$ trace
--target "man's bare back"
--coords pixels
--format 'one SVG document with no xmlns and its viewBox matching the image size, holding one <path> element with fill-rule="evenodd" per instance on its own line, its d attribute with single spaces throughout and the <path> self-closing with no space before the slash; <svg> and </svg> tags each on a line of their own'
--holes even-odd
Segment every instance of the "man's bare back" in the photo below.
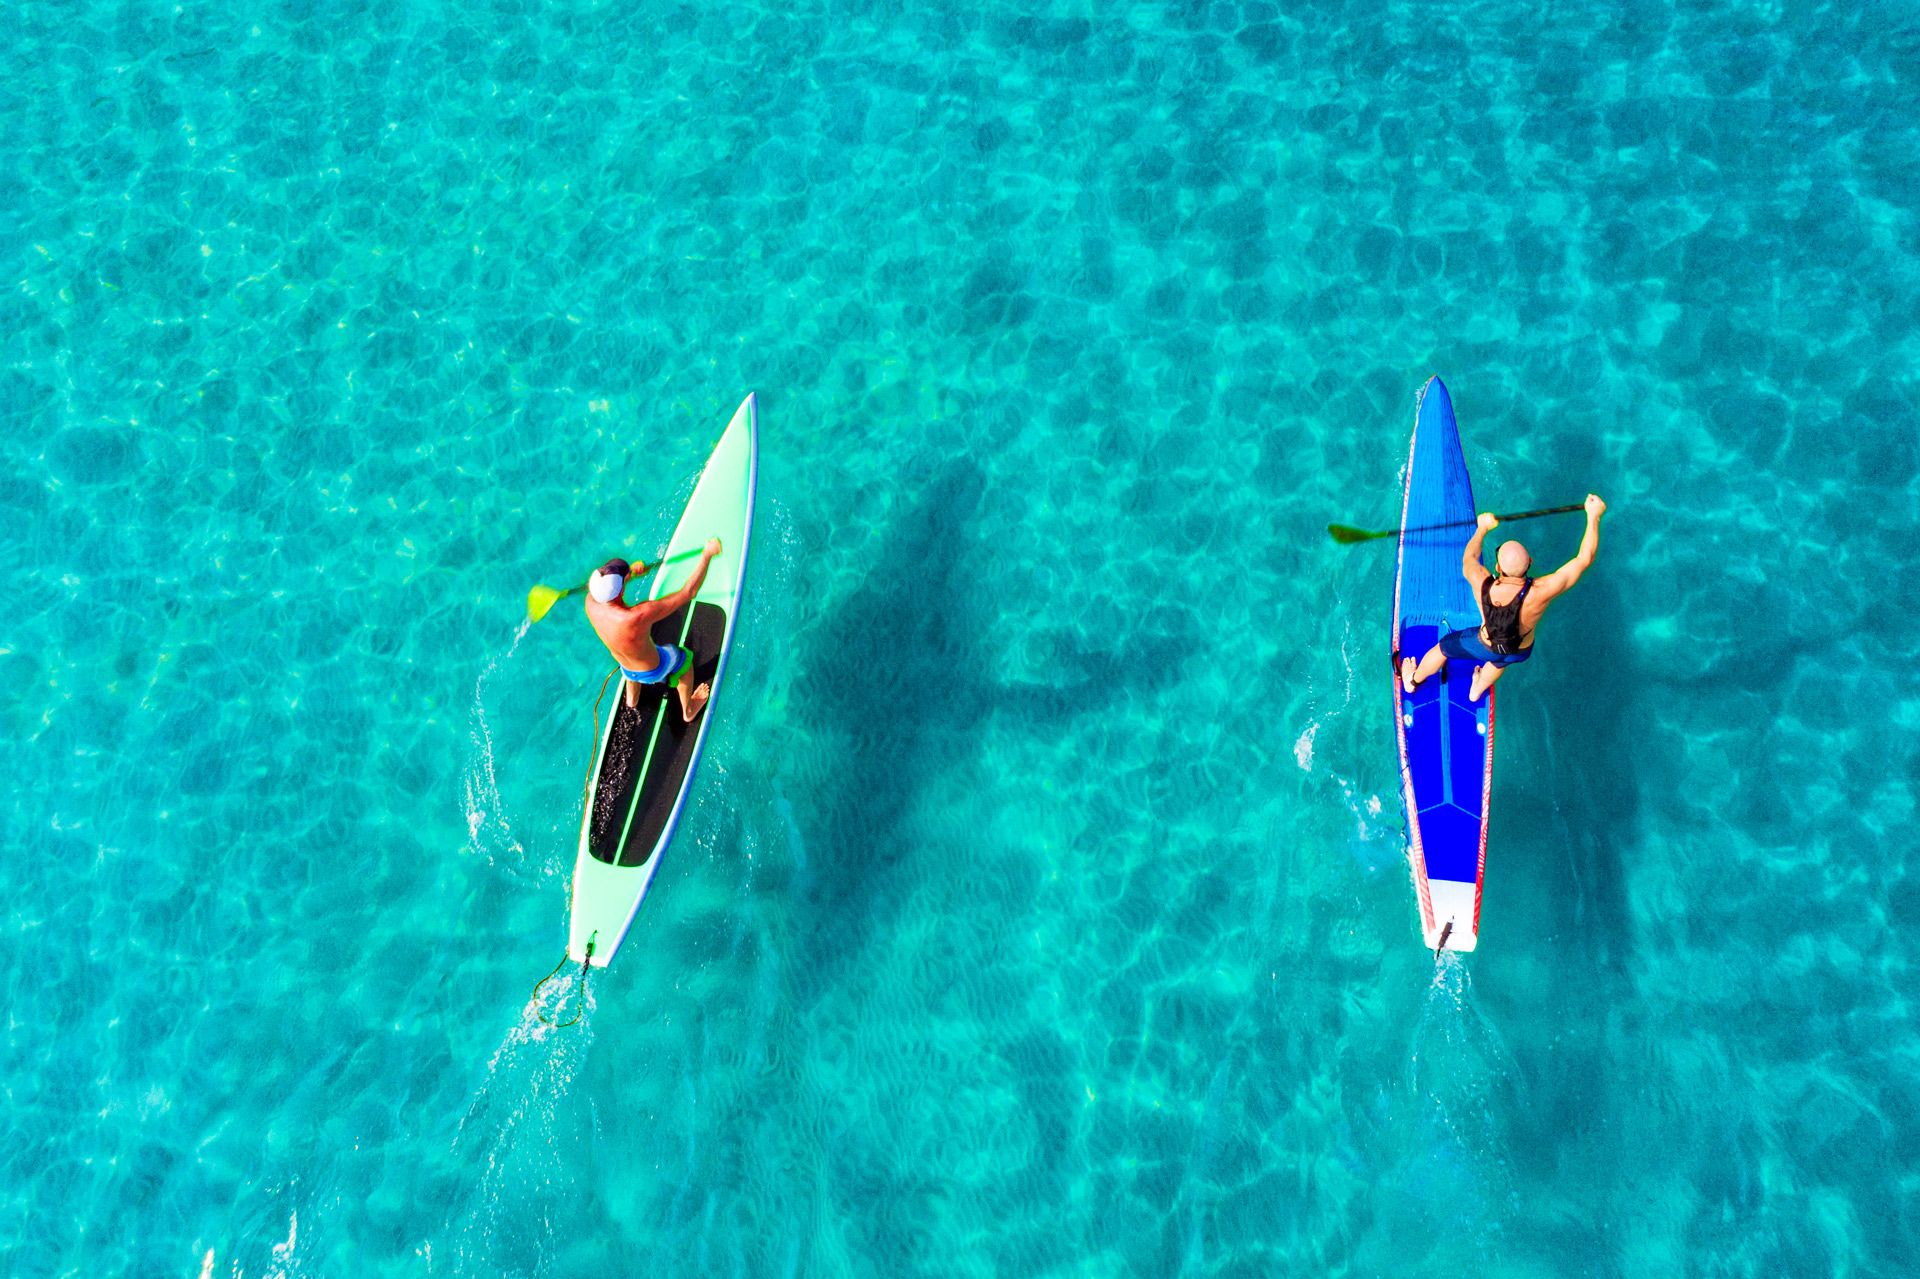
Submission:
<svg viewBox="0 0 1920 1279">
<path fill-rule="evenodd" d="M 1607 506 L 1596 494 L 1586 498 L 1587 527 L 1577 554 L 1556 571 L 1534 579 L 1526 576 L 1532 559 L 1521 544 L 1510 541 L 1501 547 L 1496 562 L 1497 573 L 1488 571 L 1481 559 L 1484 538 L 1500 521 L 1489 512 L 1479 516 L 1476 531 L 1464 549 L 1461 572 L 1474 590 L 1483 620 L 1477 634 L 1461 631 L 1445 635 L 1422 657 L 1403 656 L 1401 670 L 1403 691 L 1410 694 L 1417 685 L 1439 671 L 1452 656 L 1477 662 L 1468 696 L 1475 702 L 1500 678 L 1506 667 L 1530 658 L 1537 628 L 1551 602 L 1578 582 L 1597 554 L 1600 520 Z M 1489 612 L 1504 614 L 1518 599 L 1519 603 L 1513 634 L 1492 635 Z"/>
<path fill-rule="evenodd" d="M 711 694 L 708 683 L 690 688 L 693 656 L 674 645 L 658 646 L 651 637 L 652 624 L 688 606 L 701 587 L 712 559 L 722 551 L 720 541 L 710 538 L 689 581 L 679 589 L 661 598 L 627 606 L 622 597 L 627 579 L 637 575 L 624 560 L 611 559 L 591 576 L 585 604 L 588 620 L 621 669 L 627 705 L 638 706 L 640 686 L 672 681 L 678 692 L 684 722 L 693 722 Z"/>
</svg>

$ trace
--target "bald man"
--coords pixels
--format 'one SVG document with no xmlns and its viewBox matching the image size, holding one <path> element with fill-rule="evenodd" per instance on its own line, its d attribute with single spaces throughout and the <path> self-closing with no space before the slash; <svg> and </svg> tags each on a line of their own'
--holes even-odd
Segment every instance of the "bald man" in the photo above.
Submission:
<svg viewBox="0 0 1920 1279">
<path fill-rule="evenodd" d="M 1409 656 L 1401 660 L 1402 689 L 1410 695 L 1417 685 L 1442 669 L 1451 657 L 1476 662 L 1469 699 L 1477 702 L 1508 668 L 1531 657 L 1536 628 L 1550 603 L 1578 582 L 1598 554 L 1600 520 L 1607 507 L 1597 495 L 1589 494 L 1585 502 L 1587 526 L 1577 554 L 1554 573 L 1535 579 L 1526 576 L 1532 560 L 1524 545 L 1509 539 L 1497 552 L 1495 573 L 1481 563 L 1485 535 L 1500 523 L 1492 513 L 1479 514 L 1476 531 L 1464 550 L 1462 572 L 1477 593 L 1482 620 L 1478 630 L 1456 630 L 1444 636 L 1418 661 Z"/>
</svg>

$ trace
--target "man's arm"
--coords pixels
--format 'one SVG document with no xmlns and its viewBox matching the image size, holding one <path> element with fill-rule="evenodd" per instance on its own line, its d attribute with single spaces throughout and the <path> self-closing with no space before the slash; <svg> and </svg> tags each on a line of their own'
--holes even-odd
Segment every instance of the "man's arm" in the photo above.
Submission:
<svg viewBox="0 0 1920 1279">
<path fill-rule="evenodd" d="M 719 539 L 710 539 L 703 549 L 700 559 L 692 576 L 682 588 L 646 606 L 649 610 L 649 622 L 669 615 L 688 605 L 702 586 L 712 559 L 720 553 L 721 547 Z"/>
<path fill-rule="evenodd" d="M 1498 518 L 1490 512 L 1478 515 L 1476 530 L 1465 547 L 1462 563 L 1463 576 L 1477 592 L 1482 581 L 1491 575 L 1482 562 L 1483 545 L 1486 534 L 1499 524 Z"/>
<path fill-rule="evenodd" d="M 1552 573 L 1536 579 L 1531 592 L 1533 598 L 1544 601 L 1570 589 L 1593 563 L 1599 546 L 1600 520 L 1606 509 L 1605 502 L 1596 495 L 1589 494 L 1586 500 L 1587 526 L 1577 554 L 1560 568 Z"/>
</svg>

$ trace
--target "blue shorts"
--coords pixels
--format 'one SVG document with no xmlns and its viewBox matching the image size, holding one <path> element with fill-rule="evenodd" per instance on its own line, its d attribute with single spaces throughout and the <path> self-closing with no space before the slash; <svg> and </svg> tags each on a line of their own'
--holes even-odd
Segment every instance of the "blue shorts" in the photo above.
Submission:
<svg viewBox="0 0 1920 1279">
<path fill-rule="evenodd" d="M 689 653 L 676 645 L 666 644 L 657 646 L 662 658 L 657 666 L 647 671 L 634 671 L 621 667 L 621 673 L 626 681 L 641 685 L 657 685 L 670 681 L 674 675 L 689 665 Z"/>
<path fill-rule="evenodd" d="M 1507 654 L 1494 654 L 1479 637 L 1477 628 L 1452 631 L 1439 639 L 1438 646 L 1448 658 L 1493 664 L 1502 667 L 1526 661 L 1532 655 L 1532 646 Z"/>
</svg>

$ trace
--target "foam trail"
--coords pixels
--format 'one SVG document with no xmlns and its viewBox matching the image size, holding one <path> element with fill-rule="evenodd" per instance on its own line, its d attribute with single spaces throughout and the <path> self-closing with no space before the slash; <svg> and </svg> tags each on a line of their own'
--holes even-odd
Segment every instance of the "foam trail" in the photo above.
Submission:
<svg viewBox="0 0 1920 1279">
<path fill-rule="evenodd" d="M 295 1279 L 304 1272 L 297 1265 L 296 1251 L 298 1244 L 298 1215 L 297 1210 L 290 1214 L 288 1236 L 283 1242 L 277 1243 L 272 1247 L 273 1268 L 267 1272 L 265 1279 Z"/>
<path fill-rule="evenodd" d="M 1492 1229 L 1500 1217 L 1499 1206 L 1513 1198 L 1506 1155 L 1508 1134 L 1503 1131 L 1499 1115 L 1521 1113 L 1524 1106 L 1516 1064 L 1499 1031 L 1474 1002 L 1470 972 L 1462 955 L 1448 951 L 1439 957 L 1414 1030 L 1408 1084 L 1417 1106 L 1433 1128 L 1433 1158 L 1445 1165 L 1462 1193 L 1461 1202 L 1477 1201 L 1483 1228 Z"/>
<path fill-rule="evenodd" d="M 572 1010 L 573 982 L 555 983 L 537 1004 L 531 998 L 486 1065 L 486 1076 L 461 1120 L 452 1143 L 457 1166 L 477 1171 L 452 1209 L 437 1245 L 429 1244 L 424 1255 L 448 1259 L 446 1273 L 490 1277 L 556 1275 L 568 1233 L 567 1212 L 582 1206 L 582 1182 L 593 1123 L 588 1097 L 574 1095 L 574 1081 L 588 1058 L 594 1002 L 589 984 L 583 1021 L 565 1029 L 541 1022 L 539 1012 L 556 1018 L 561 1007 Z"/>
<path fill-rule="evenodd" d="M 1295 764 L 1306 774 L 1329 778 L 1340 791 L 1342 803 L 1353 817 L 1354 840 L 1351 849 L 1355 858 L 1370 869 L 1381 870 L 1405 858 L 1404 843 L 1389 836 L 1389 822 L 1381 820 L 1387 809 L 1379 794 L 1366 792 L 1352 777 L 1325 766 L 1319 746 L 1323 729 L 1335 734 L 1345 729 L 1351 716 L 1372 714 L 1374 707 L 1356 696 L 1361 659 L 1355 652 L 1366 644 L 1350 621 L 1342 628 L 1339 650 L 1343 671 L 1343 682 L 1332 707 L 1312 718 L 1293 744 Z M 1333 758 L 1341 757 L 1336 746 Z"/>
<path fill-rule="evenodd" d="M 513 657 L 532 624 L 530 619 L 523 618 L 505 653 L 491 660 L 477 678 L 474 690 L 474 712 L 470 735 L 475 751 L 467 766 L 464 782 L 466 816 L 471 850 L 490 857 L 494 847 L 517 862 L 524 857 L 525 849 L 513 833 L 499 786 L 494 745 L 485 704 L 485 686 L 499 668 Z"/>
</svg>

